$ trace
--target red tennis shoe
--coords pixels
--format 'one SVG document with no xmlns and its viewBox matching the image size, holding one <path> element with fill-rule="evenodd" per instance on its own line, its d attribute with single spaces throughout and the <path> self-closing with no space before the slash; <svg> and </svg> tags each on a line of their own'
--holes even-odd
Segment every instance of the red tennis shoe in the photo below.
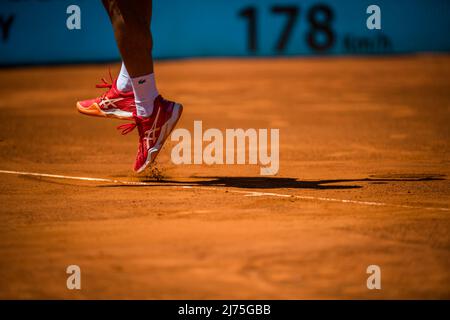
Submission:
<svg viewBox="0 0 450 320">
<path fill-rule="evenodd" d="M 105 79 L 102 78 L 102 84 L 95 85 L 98 88 L 108 88 L 108 90 L 101 96 L 97 98 L 77 102 L 77 108 L 80 113 L 92 116 L 115 118 L 125 120 L 132 120 L 135 107 L 134 95 L 133 91 L 123 92 L 117 89 L 116 84 L 116 80 L 111 80 L 112 83 L 108 83 Z"/>
<path fill-rule="evenodd" d="M 139 136 L 139 144 L 136 159 L 134 166 L 134 170 L 139 173 L 146 169 L 156 158 L 162 148 L 165 141 L 175 127 L 181 115 L 183 108 L 181 104 L 166 100 L 159 95 L 155 100 L 153 112 L 151 116 L 146 118 L 134 115 L 134 121 L 135 122 L 119 126 L 118 129 L 121 129 L 123 135 L 127 134 L 137 127 Z"/>
</svg>

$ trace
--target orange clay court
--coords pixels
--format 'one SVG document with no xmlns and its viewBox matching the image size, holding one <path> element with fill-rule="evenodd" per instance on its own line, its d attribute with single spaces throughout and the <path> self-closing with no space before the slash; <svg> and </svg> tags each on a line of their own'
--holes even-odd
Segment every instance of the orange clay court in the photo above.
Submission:
<svg viewBox="0 0 450 320">
<path fill-rule="evenodd" d="M 223 299 L 382 298 L 450 298 L 450 188 L 449 183 L 450 55 L 411 55 L 405 56 L 356 58 L 350 57 L 271 59 L 201 59 L 157 62 L 158 86 L 163 95 L 184 104 L 184 113 L 177 127 L 192 130 L 194 120 L 202 120 L 204 128 L 280 128 L 280 169 L 277 177 L 262 177 L 256 165 L 175 165 L 169 160 L 173 143 L 168 140 L 153 170 L 139 176 L 132 173 L 137 137 L 135 133 L 122 137 L 114 128 L 123 122 L 80 115 L 75 108 L 76 101 L 102 94 L 95 86 L 100 77 L 108 74 L 108 65 L 87 65 L 0 69 L 0 178 L 0 298 Z M 80 265 L 82 275 L 82 290 L 68 290 L 66 268 L 72 264 Z M 373 264 L 381 267 L 382 290 L 368 290 L 366 268 Z M 48 176 L 21 175 L 14 172 L 97 178 L 106 179 L 89 181 Z M 120 66 L 116 64 L 112 66 L 113 75 Z M 131 181 L 142 185 L 125 184 Z"/>
</svg>

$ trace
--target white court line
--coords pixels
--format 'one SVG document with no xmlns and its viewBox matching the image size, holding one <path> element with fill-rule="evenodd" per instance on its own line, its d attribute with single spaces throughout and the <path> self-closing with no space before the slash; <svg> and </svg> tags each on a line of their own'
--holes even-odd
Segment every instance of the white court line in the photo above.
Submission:
<svg viewBox="0 0 450 320">
<path fill-rule="evenodd" d="M 105 178 L 98 178 L 84 177 L 72 176 L 60 175 L 40 173 L 29 172 L 13 171 L 4 170 L 0 170 L 0 173 L 8 174 L 23 175 L 30 176 L 45 177 L 61 179 L 66 179 L 86 181 L 90 181 L 105 182 L 122 184 L 127 185 L 152 185 L 152 184 L 141 182 L 124 181 Z"/>
<path fill-rule="evenodd" d="M 293 198 L 305 200 L 321 201 L 346 203 L 369 206 L 387 206 L 400 208 L 417 209 L 431 210 L 450 211 L 450 208 L 438 207 L 426 207 L 396 204 L 392 204 L 381 202 L 362 201 L 354 200 L 321 197 L 294 195 L 277 193 L 233 190 L 227 189 L 228 193 L 242 194 L 248 197 L 262 197 L 260 196 L 274 197 Z M 83 177 L 62 175 L 28 172 L 4 170 L 0 170 L 0 173 L 7 174 L 30 176 L 44 177 L 60 179 L 65 179 L 85 181 L 105 182 L 126 185 L 135 185 L 154 186 L 156 183 L 138 182 L 101 178 Z M 218 191 L 222 191 L 222 188 L 195 186 L 175 186 L 163 186 L 169 188 L 194 189 Z"/>
</svg>

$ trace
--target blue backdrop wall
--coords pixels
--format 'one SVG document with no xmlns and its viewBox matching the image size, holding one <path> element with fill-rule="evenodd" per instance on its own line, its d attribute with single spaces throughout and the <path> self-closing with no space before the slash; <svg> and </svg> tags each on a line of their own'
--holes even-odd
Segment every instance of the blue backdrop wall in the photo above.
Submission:
<svg viewBox="0 0 450 320">
<path fill-rule="evenodd" d="M 425 51 L 450 51 L 450 0 L 442 0 L 297 0 L 154 0 L 152 28 L 154 36 L 154 57 L 159 58 L 202 56 L 254 56 L 336 54 L 383 54 Z M 61 63 L 116 60 L 120 58 L 115 44 L 112 30 L 107 16 L 99 0 L 0 0 L 0 65 L 18 64 Z M 381 30 L 369 30 L 366 26 L 366 21 L 369 16 L 366 12 L 367 6 L 377 4 L 381 10 Z M 81 29 L 69 30 L 65 24 L 70 15 L 66 12 L 68 5 L 78 5 L 81 11 Z"/>
</svg>

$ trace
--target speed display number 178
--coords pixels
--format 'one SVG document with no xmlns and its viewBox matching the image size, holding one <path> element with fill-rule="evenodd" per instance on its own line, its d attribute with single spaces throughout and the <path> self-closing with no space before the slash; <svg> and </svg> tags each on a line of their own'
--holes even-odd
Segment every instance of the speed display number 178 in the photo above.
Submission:
<svg viewBox="0 0 450 320">
<path fill-rule="evenodd" d="M 334 15 L 333 11 L 329 6 L 322 4 L 318 4 L 309 8 L 306 12 L 306 19 L 309 26 L 304 40 L 310 49 L 317 52 L 325 52 L 333 47 L 335 40 L 335 34 L 332 28 L 332 23 L 334 19 Z M 284 16 L 285 22 L 279 32 L 278 39 L 275 39 L 273 49 L 275 53 L 280 54 L 284 52 L 287 46 L 296 36 L 293 32 L 295 26 L 298 21 L 302 11 L 300 7 L 293 5 L 274 5 L 268 9 L 273 16 Z M 247 49 L 250 53 L 254 54 L 258 53 L 259 44 L 258 19 L 259 9 L 253 5 L 242 9 L 238 12 L 238 16 L 246 21 L 247 29 Z"/>
</svg>

